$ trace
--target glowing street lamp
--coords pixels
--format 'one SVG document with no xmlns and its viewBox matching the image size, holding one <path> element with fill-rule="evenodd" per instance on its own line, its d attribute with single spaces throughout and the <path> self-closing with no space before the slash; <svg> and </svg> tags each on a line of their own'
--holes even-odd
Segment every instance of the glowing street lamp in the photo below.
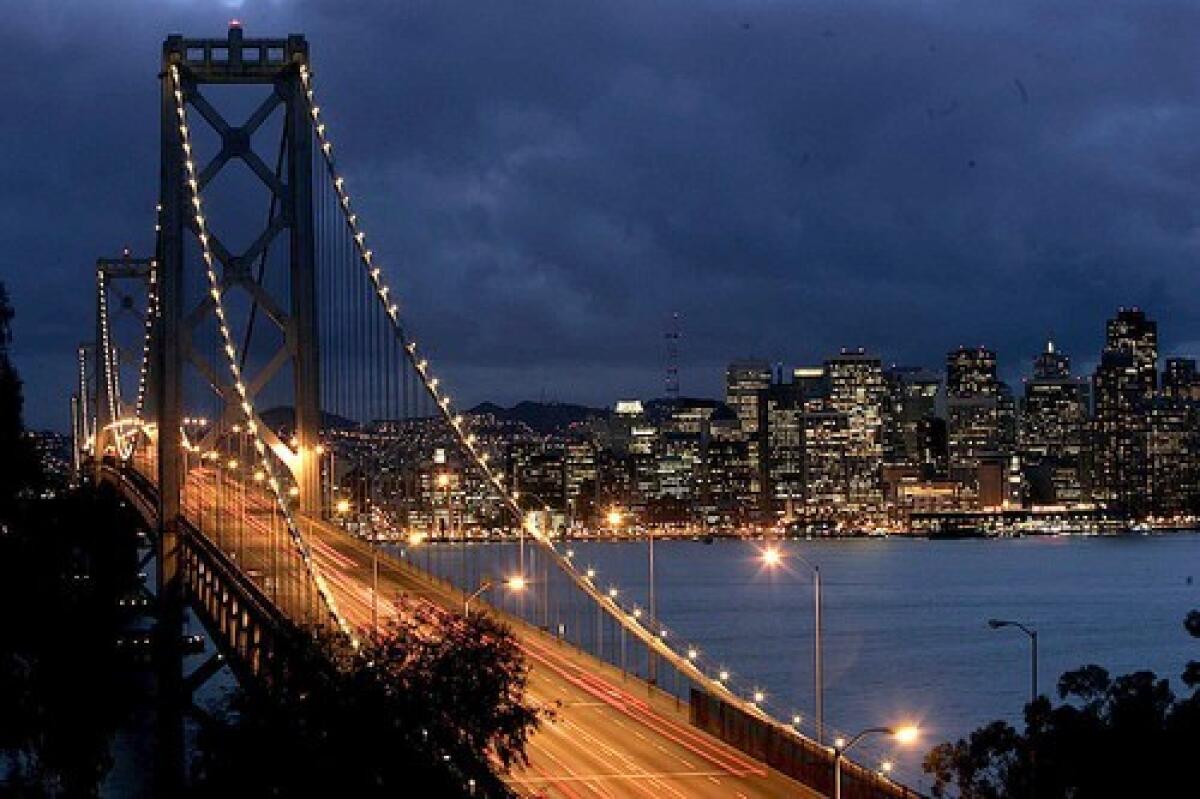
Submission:
<svg viewBox="0 0 1200 799">
<path fill-rule="evenodd" d="M 484 579 L 475 592 L 465 598 L 464 603 L 464 616 L 469 616 L 471 602 L 496 585 L 492 579 Z M 503 583 L 508 590 L 515 592 L 521 592 L 527 587 L 527 579 L 522 575 L 514 575 L 505 579 Z"/>
<path fill-rule="evenodd" d="M 915 743 L 920 739 L 921 733 L 919 728 L 915 725 L 904 725 L 897 727 L 873 727 L 862 730 L 848 740 L 841 738 L 836 739 L 834 746 L 834 788 L 833 799 L 841 799 L 841 761 L 845 754 L 849 750 L 865 737 L 876 734 L 890 736 L 896 743 L 907 746 Z M 890 763 L 884 770 L 890 770 Z"/>
<path fill-rule="evenodd" d="M 343 498 L 338 500 L 335 505 L 335 511 L 340 515 L 344 515 L 350 511 L 350 504 L 349 500 Z"/>
</svg>

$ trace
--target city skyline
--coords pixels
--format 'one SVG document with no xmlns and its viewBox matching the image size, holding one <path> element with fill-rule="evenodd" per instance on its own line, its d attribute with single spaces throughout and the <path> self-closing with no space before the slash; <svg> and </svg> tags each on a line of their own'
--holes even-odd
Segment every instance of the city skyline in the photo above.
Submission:
<svg viewBox="0 0 1200 799">
<path fill-rule="evenodd" d="M 623 399 L 606 408 L 530 404 L 507 411 L 492 405 L 478 406 L 469 429 L 508 483 L 534 504 L 544 529 L 559 537 L 620 537 L 657 529 L 669 535 L 851 535 L 886 532 L 922 535 L 1005 535 L 1053 532 L 1110 532 L 1138 524 L 1177 527 L 1200 517 L 1200 375 L 1195 358 L 1158 357 L 1159 323 L 1139 308 L 1120 308 L 1104 323 L 1101 362 L 1092 375 L 1073 370 L 1070 356 L 1048 340 L 1033 360 L 1033 372 L 1016 388 L 999 379 L 997 353 L 984 347 L 958 347 L 945 353 L 945 371 L 915 366 L 894 367 L 860 348 L 845 348 L 815 364 L 783 369 L 763 361 L 734 361 L 725 368 L 725 398 Z M 349 519 L 357 513 L 390 518 L 390 536 L 489 537 L 500 519 L 489 479 L 454 449 L 453 437 L 435 416 L 389 419 L 362 403 L 352 417 L 331 416 L 323 423 L 321 468 L 336 486 L 321 502 Z M 286 440 L 294 422 L 274 410 L 263 421 Z M 194 438 L 222 429 L 210 419 L 184 419 Z"/>
<path fill-rule="evenodd" d="M 0 231 L 14 257 L 3 273 L 17 309 L 15 358 L 28 384 L 30 423 L 64 429 L 70 355 L 81 337 L 71 321 L 91 314 L 72 287 L 100 255 L 147 251 L 154 201 L 155 126 L 130 124 L 157 96 L 144 64 L 156 57 L 162 30 L 222 30 L 230 15 L 241 15 L 251 34 L 304 29 L 321 47 L 315 67 L 334 98 L 325 111 L 342 131 L 351 185 L 372 221 L 380 255 L 399 268 L 413 329 L 431 342 L 451 384 L 470 388 L 464 402 L 547 397 L 597 404 L 621 395 L 655 396 L 664 383 L 669 314 L 682 313 L 682 392 L 716 397 L 725 359 L 755 355 L 816 359 L 846 343 L 886 352 L 899 363 L 936 363 L 947 346 L 985 342 L 1002 353 L 1032 353 L 1049 333 L 1086 366 L 1097 320 L 1121 302 L 1149 307 L 1165 322 L 1164 352 L 1200 352 L 1200 320 L 1186 306 L 1198 287 L 1188 213 L 1198 189 L 1181 169 L 1192 147 L 1194 86 L 1167 76 L 1191 74 L 1194 57 L 1187 36 L 1200 11 L 1190 5 L 1160 4 L 1161 13 L 1126 15 L 1114 8 L 1079 7 L 1073 37 L 1059 36 L 1041 3 L 1006 4 L 1005 9 L 945 8 L 936 15 L 888 3 L 725 6 L 715 2 L 644 5 L 571 4 L 528 24 L 516 7 L 445 3 L 413 10 L 381 4 L 244 5 L 197 1 L 111 9 L 87 2 L 32 6 L 7 19 L 0 56 L 8 69 L 55 76 L 48 86 L 12 80 L 0 91 L 6 110 L 0 136 L 12 153 Z M 112 74 L 100 114 L 88 75 Z M 122 47 L 95 48 L 94 31 L 106 30 Z M 129 152 L 130 158 L 95 160 L 104 150 Z M 77 56 L 60 72 L 65 49 Z"/>
</svg>

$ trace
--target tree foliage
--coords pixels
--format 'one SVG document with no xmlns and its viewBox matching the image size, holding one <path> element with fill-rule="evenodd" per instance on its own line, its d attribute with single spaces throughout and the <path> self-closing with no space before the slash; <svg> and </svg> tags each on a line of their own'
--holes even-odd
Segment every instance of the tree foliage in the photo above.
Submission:
<svg viewBox="0 0 1200 799">
<path fill-rule="evenodd" d="M 1061 675 L 1057 685 L 1058 704 L 1043 696 L 1025 706 L 1023 733 L 1004 721 L 996 721 L 971 733 L 967 738 L 935 747 L 926 757 L 923 769 L 934 777 L 933 795 L 937 797 L 957 795 L 965 799 L 990 799 L 1036 797 L 1042 799 L 1179 795 L 1178 786 L 1192 783 L 1191 766 L 1200 738 L 1200 661 L 1188 662 L 1181 680 L 1193 693 L 1176 697 L 1168 681 L 1146 670 L 1114 678 L 1101 666 L 1089 665 Z M 1200 611 L 1191 611 L 1183 624 L 1193 637 L 1200 637 Z"/>
<path fill-rule="evenodd" d="M 0 787 L 7 796 L 95 796 L 112 762 L 107 742 L 128 707 L 130 669 L 117 644 L 118 635 L 127 625 L 120 602 L 137 591 L 136 520 L 111 491 L 78 490 L 46 499 L 38 494 L 43 480 L 37 457 L 22 425 L 22 383 L 8 356 L 14 312 L 0 283 L 0 605 L 5 611 L 0 616 Z"/>
<path fill-rule="evenodd" d="M 23 405 L 22 382 L 9 357 L 9 346 L 12 340 L 11 323 L 15 315 L 3 283 L 0 283 L 0 453 L 4 455 L 0 459 L 0 525 L 11 522 L 20 500 L 41 484 L 41 472 L 38 459 L 30 441 L 25 435 L 22 418 Z"/>
<path fill-rule="evenodd" d="M 136 520 L 111 492 L 82 489 L 36 504 L 37 515 L 10 520 L 0 539 L 0 628 L 0 787 L 15 794 L 30 796 L 94 796 L 112 763 L 108 741 L 130 706 L 136 674 L 116 643 L 127 622 L 120 601 L 137 593 Z"/>
<path fill-rule="evenodd" d="M 327 795 L 364 796 L 508 796 L 499 774 L 525 760 L 525 745 L 539 718 L 526 696 L 527 666 L 509 630 L 483 613 L 464 618 L 424 603 L 409 602 L 400 622 L 355 653 L 339 638 L 323 638 L 295 653 L 283 680 L 267 692 L 242 694 L 234 703 L 235 715 L 222 725 L 208 727 L 199 738 L 202 752 L 194 777 L 197 795 L 219 795 L 234 791 L 288 796 Z"/>
</svg>

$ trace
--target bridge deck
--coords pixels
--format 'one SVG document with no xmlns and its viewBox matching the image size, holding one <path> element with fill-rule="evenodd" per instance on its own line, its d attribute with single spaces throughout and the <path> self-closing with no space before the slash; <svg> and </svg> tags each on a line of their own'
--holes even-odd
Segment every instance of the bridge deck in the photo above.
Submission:
<svg viewBox="0 0 1200 799">
<path fill-rule="evenodd" d="M 693 727 L 674 699 L 516 618 L 491 609 L 512 626 L 531 665 L 530 691 L 534 700 L 555 710 L 555 720 L 545 723 L 530 741 L 530 766 L 513 774 L 510 782 L 522 795 L 579 799 L 583 797 L 646 797 L 684 799 L 695 797 L 812 797 L 820 795 Z M 295 561 L 278 557 L 282 521 L 274 517 L 268 496 L 217 478 L 211 471 L 195 470 L 188 480 L 186 513 L 209 530 L 218 529 L 222 544 L 252 577 L 265 585 L 289 583 L 280 569 L 296 569 Z M 348 622 L 366 631 L 372 624 L 372 549 L 332 524 L 308 519 L 304 528 L 315 558 Z M 381 625 L 396 617 L 396 604 L 384 598 L 420 598 L 452 610 L 461 610 L 461 593 L 424 575 L 410 565 L 381 554 L 378 561 L 378 614 Z M 216 491 L 222 491 L 224 504 L 246 509 L 242 526 L 233 513 L 217 528 Z M 302 614 L 303 598 L 283 596 L 281 603 Z"/>
</svg>

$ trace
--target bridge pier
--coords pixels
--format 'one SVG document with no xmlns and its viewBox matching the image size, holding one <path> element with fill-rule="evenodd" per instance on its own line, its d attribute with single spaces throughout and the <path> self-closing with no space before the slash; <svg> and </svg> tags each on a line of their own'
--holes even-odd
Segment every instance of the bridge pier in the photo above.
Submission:
<svg viewBox="0 0 1200 799">
<path fill-rule="evenodd" d="M 155 784 L 157 793 L 164 796 L 179 795 L 185 784 L 184 712 L 186 696 L 183 678 L 183 599 L 178 567 L 179 551 L 178 523 L 161 525 L 158 540 L 158 569 L 157 592 L 159 614 L 155 629 L 156 675 L 158 693 Z"/>
</svg>

